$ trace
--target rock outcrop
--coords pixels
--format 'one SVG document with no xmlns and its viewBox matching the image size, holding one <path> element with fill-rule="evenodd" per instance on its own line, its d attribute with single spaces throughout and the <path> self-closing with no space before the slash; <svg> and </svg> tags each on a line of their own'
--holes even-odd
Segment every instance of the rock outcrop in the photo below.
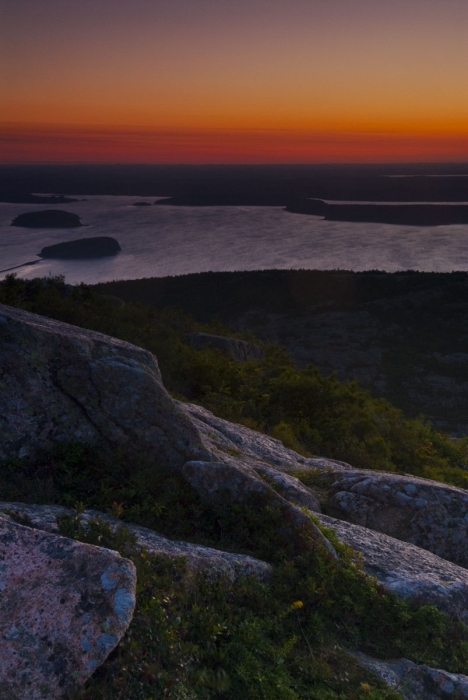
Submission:
<svg viewBox="0 0 468 700">
<path fill-rule="evenodd" d="M 468 571 L 429 552 L 418 547 L 374 531 L 320 514 L 316 514 L 316 518 L 323 525 L 334 530 L 339 540 L 349 545 L 355 552 L 359 553 L 364 571 L 379 580 L 383 587 L 402 598 L 416 603 L 433 605 L 454 619 L 458 619 L 468 624 Z"/>
<path fill-rule="evenodd" d="M 468 526 L 468 491 L 422 478 L 355 469 L 346 463 L 325 458 L 306 458 L 283 446 L 280 441 L 240 425 L 236 425 L 215 416 L 204 408 L 189 404 L 180 404 L 182 409 L 191 417 L 211 452 L 224 462 L 246 465 L 291 503 L 306 507 L 314 512 L 323 524 L 335 530 L 339 538 L 363 554 L 365 571 L 378 578 L 385 587 L 403 597 L 430 602 L 453 616 L 466 617 L 468 608 L 468 576 L 465 572 L 468 567 L 468 539 L 465 534 Z M 308 471 L 320 476 L 325 496 L 323 505 L 327 515 L 319 514 L 322 509 L 317 496 L 311 488 L 307 488 L 294 474 Z M 214 475 L 207 482 L 208 488 L 216 483 Z"/>
<path fill-rule="evenodd" d="M 226 552 L 196 544 L 168 539 L 148 528 L 125 522 L 96 510 L 85 510 L 78 518 L 80 523 L 84 526 L 97 519 L 106 523 L 115 531 L 122 527 L 135 537 L 134 546 L 136 550 L 145 549 L 149 554 L 171 558 L 184 557 L 189 571 L 202 571 L 213 578 L 222 577 L 232 582 L 239 577 L 252 575 L 260 579 L 267 579 L 273 570 L 270 564 L 246 555 Z M 73 511 L 63 506 L 0 502 L 0 516 L 8 519 L 12 517 L 27 521 L 30 527 L 52 533 L 59 533 L 59 520 L 64 516 L 75 516 Z"/>
<path fill-rule="evenodd" d="M 14 218 L 11 225 L 13 226 L 33 228 L 75 228 L 83 226 L 79 216 L 73 213 L 67 212 L 63 210 L 56 210 L 50 209 L 40 211 L 23 213 Z"/>
<path fill-rule="evenodd" d="M 0 517 L 0 697 L 5 700 L 50 700 L 61 698 L 83 684 L 116 646 L 130 624 L 135 604 L 136 571 L 133 563 L 114 552 L 22 526 Z"/>
<path fill-rule="evenodd" d="M 157 361 L 151 353 L 125 342 L 0 304 L 0 459 L 11 457 L 33 457 L 37 451 L 64 441 L 91 443 L 107 448 L 139 446 L 139 454 L 152 460 L 156 466 L 167 468 L 181 467 L 189 459 L 211 459 L 195 426 L 173 401 L 163 387 Z"/>
<path fill-rule="evenodd" d="M 218 417 L 208 410 L 198 405 L 178 402 L 178 406 L 189 418 L 203 437 L 204 444 L 221 460 L 246 460 L 253 465 L 263 468 L 269 466 L 276 468 L 281 472 L 293 472 L 303 465 L 315 465 L 315 461 L 308 459 L 285 447 L 281 441 L 251 429 L 239 424 L 234 424 Z M 319 466 L 343 464 L 335 461 L 325 460 L 325 463 L 320 461 Z"/>
<path fill-rule="evenodd" d="M 216 335 L 200 332 L 186 334 L 187 339 L 189 343 L 193 348 L 200 349 L 207 347 L 218 349 L 225 353 L 230 355 L 234 360 L 241 361 L 245 361 L 261 359 L 265 356 L 262 348 L 256 344 L 235 338 Z"/>
<path fill-rule="evenodd" d="M 363 570 L 378 579 L 384 588 L 414 602 L 433 604 L 453 618 L 468 622 L 468 491 L 420 478 L 355 469 L 346 463 L 319 457 L 306 458 L 283 446 L 280 441 L 217 417 L 202 407 L 173 401 L 164 389 L 156 360 L 150 353 L 122 341 L 0 305 L 0 460 L 10 457 L 33 458 L 38 451 L 69 440 L 96 444 L 105 449 L 138 447 L 138 454 L 157 468 L 179 471 L 203 502 L 225 509 L 244 501 L 276 514 L 276 541 L 292 555 L 306 547 L 319 547 L 333 557 L 337 554 L 308 511 L 362 556 Z M 36 595 L 50 595 L 62 569 L 82 572 L 82 586 L 95 586 L 97 576 L 111 597 L 126 586 L 103 572 L 99 557 L 110 557 L 108 566 L 131 565 L 114 553 L 57 537 L 57 519 L 72 512 L 62 507 L 0 503 L 3 555 L 17 559 L 27 597 L 37 575 L 44 579 Z M 19 695 L 9 666 L 5 674 L 5 699 L 55 697 L 84 680 L 117 642 L 119 634 L 105 630 L 95 643 L 91 634 L 82 636 L 82 658 L 70 656 L 76 648 L 52 650 L 41 667 L 42 642 L 54 635 L 47 630 L 34 647 L 19 632 L 29 606 L 5 608 L 6 593 L 15 586 L 14 569 L 6 568 L 0 564 L 0 625 L 11 625 L 0 633 L 0 642 L 30 676 L 30 694 Z M 144 527 L 123 523 L 97 511 L 85 511 L 80 517 L 85 526 L 98 516 L 115 529 L 123 525 L 136 537 L 136 546 L 167 557 L 185 556 L 190 569 L 207 571 L 232 581 L 248 573 L 266 579 L 272 572 L 270 564 L 248 557 L 181 542 L 173 542 Z M 396 662 L 365 661 L 361 662 L 394 686 L 400 684 L 405 698 L 416 700 L 468 694 L 466 678 L 400 660 Z M 71 623 L 48 603 L 40 614 L 36 628 L 49 630 L 48 624 Z M 33 529 L 22 527 L 1 514 L 7 510 L 28 518 Z M 84 554 L 98 557 L 92 571 L 77 563 Z M 128 624 L 132 608 L 131 594 L 126 595 L 124 626 Z M 312 485 L 317 476 L 322 480 L 319 494 L 297 477 Z M 60 629 L 52 639 L 62 640 Z"/>
<path fill-rule="evenodd" d="M 440 669 L 435 669 L 425 665 L 417 665 L 406 659 L 401 659 L 389 661 L 384 661 L 373 659 L 359 653 L 354 655 L 359 662 L 386 683 L 393 690 L 399 691 L 405 700 L 445 700 L 449 698 L 460 699 L 468 697 L 468 676 L 449 673 Z"/>
<path fill-rule="evenodd" d="M 447 560 L 468 568 L 468 493 L 462 489 L 417 477 L 350 469 L 339 471 L 335 469 L 335 476 L 326 510 L 328 514 L 341 520 L 345 520 L 408 542 L 430 551 Z"/>
<path fill-rule="evenodd" d="M 111 237 L 104 236 L 100 237 L 89 237 L 60 243 L 44 247 L 39 254 L 41 258 L 64 259 L 90 259 L 104 257 L 116 254 L 121 251 L 121 247 L 116 239 Z"/>
</svg>

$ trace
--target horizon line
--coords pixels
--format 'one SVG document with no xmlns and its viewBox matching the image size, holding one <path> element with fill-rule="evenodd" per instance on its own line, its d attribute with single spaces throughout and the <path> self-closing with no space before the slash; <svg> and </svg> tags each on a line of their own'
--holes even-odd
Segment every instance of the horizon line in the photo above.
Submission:
<svg viewBox="0 0 468 700">
<path fill-rule="evenodd" d="M 368 167 L 389 166 L 393 168 L 401 166 L 447 166 L 468 167 L 468 158 L 464 160 L 403 160 L 399 161 L 387 160 L 365 161 L 339 161 L 331 160 L 309 161 L 247 162 L 202 162 L 196 163 L 192 162 L 144 161 L 63 161 L 52 160 L 34 161 L 0 161 L 0 167 L 37 167 L 45 166 L 68 167 L 83 167 L 96 166 L 107 167 L 111 166 L 120 167 L 185 167 L 189 168 L 210 167 L 218 168 L 229 167 L 241 168 L 261 167 L 265 168 L 276 167 L 319 167 L 323 166 L 344 167 Z M 452 174 L 427 175 L 427 177 L 439 176 L 444 177 L 461 177 L 468 176 L 461 173 Z"/>
</svg>

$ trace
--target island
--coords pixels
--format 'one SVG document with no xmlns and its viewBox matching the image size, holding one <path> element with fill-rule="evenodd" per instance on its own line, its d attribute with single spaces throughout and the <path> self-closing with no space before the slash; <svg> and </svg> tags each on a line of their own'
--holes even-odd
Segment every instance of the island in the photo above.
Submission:
<svg viewBox="0 0 468 700">
<path fill-rule="evenodd" d="M 139 201 L 134 203 L 133 202 L 133 206 L 139 207 L 150 206 L 151 206 L 151 203 L 149 202 L 143 201 Z"/>
<path fill-rule="evenodd" d="M 75 228 L 83 226 L 78 215 L 62 210 L 49 209 L 51 210 L 46 210 L 30 212 L 18 215 L 11 223 L 12 226 L 35 228 Z"/>
<path fill-rule="evenodd" d="M 84 259 L 97 258 L 114 255 L 121 251 L 121 247 L 115 238 L 103 236 L 105 237 L 92 237 L 75 240 L 52 245 L 44 247 L 38 255 L 43 258 L 68 259 Z"/>
</svg>

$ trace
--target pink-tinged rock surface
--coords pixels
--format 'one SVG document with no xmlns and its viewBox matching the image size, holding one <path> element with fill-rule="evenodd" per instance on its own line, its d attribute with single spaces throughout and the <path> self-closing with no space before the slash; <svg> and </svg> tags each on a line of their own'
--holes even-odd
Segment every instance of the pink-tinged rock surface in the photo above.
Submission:
<svg viewBox="0 0 468 700">
<path fill-rule="evenodd" d="M 85 682 L 115 647 L 125 633 L 132 619 L 135 603 L 136 572 L 133 563 L 113 551 L 84 544 L 62 537 L 22 526 L 0 517 L 0 699 L 5 700 L 53 700 L 62 698 Z"/>
<path fill-rule="evenodd" d="M 74 441 L 94 444 L 104 449 L 131 448 L 138 445 L 140 455 L 154 463 L 155 467 L 179 468 L 189 459 L 210 459 L 194 425 L 172 399 L 163 386 L 156 358 L 149 352 L 129 343 L 105 335 L 0 304 L 0 460 L 14 457 L 34 459 L 38 451 L 48 450 L 58 443 Z"/>
</svg>

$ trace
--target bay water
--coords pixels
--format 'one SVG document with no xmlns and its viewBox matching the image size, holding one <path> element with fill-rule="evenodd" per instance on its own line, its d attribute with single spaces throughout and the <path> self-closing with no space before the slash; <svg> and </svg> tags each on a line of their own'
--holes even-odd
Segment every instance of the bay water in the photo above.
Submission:
<svg viewBox="0 0 468 700">
<path fill-rule="evenodd" d="M 287 213 L 282 207 L 240 206 L 191 207 L 166 205 L 155 206 L 156 197 L 141 198 L 124 196 L 92 195 L 85 200 L 61 205 L 0 203 L 0 270 L 13 269 L 19 277 L 29 278 L 63 274 L 69 284 L 94 283 L 113 280 L 158 277 L 208 271 L 231 271 L 265 269 L 344 269 L 358 271 L 376 269 L 392 272 L 400 270 L 443 271 L 468 270 L 468 225 L 428 227 L 400 226 L 384 224 L 325 221 L 319 217 Z M 111 236 L 117 239 L 122 249 L 118 255 L 92 260 L 62 260 L 42 259 L 37 255 L 44 246 L 90 236 Z M 14 227 L 10 223 L 17 214 L 51 208 L 61 209 L 78 214 L 86 227 L 71 229 L 42 229 Z M 146 201 L 153 206 L 133 206 L 137 202 Z M 22 266 L 26 261 L 35 263 Z"/>
</svg>

